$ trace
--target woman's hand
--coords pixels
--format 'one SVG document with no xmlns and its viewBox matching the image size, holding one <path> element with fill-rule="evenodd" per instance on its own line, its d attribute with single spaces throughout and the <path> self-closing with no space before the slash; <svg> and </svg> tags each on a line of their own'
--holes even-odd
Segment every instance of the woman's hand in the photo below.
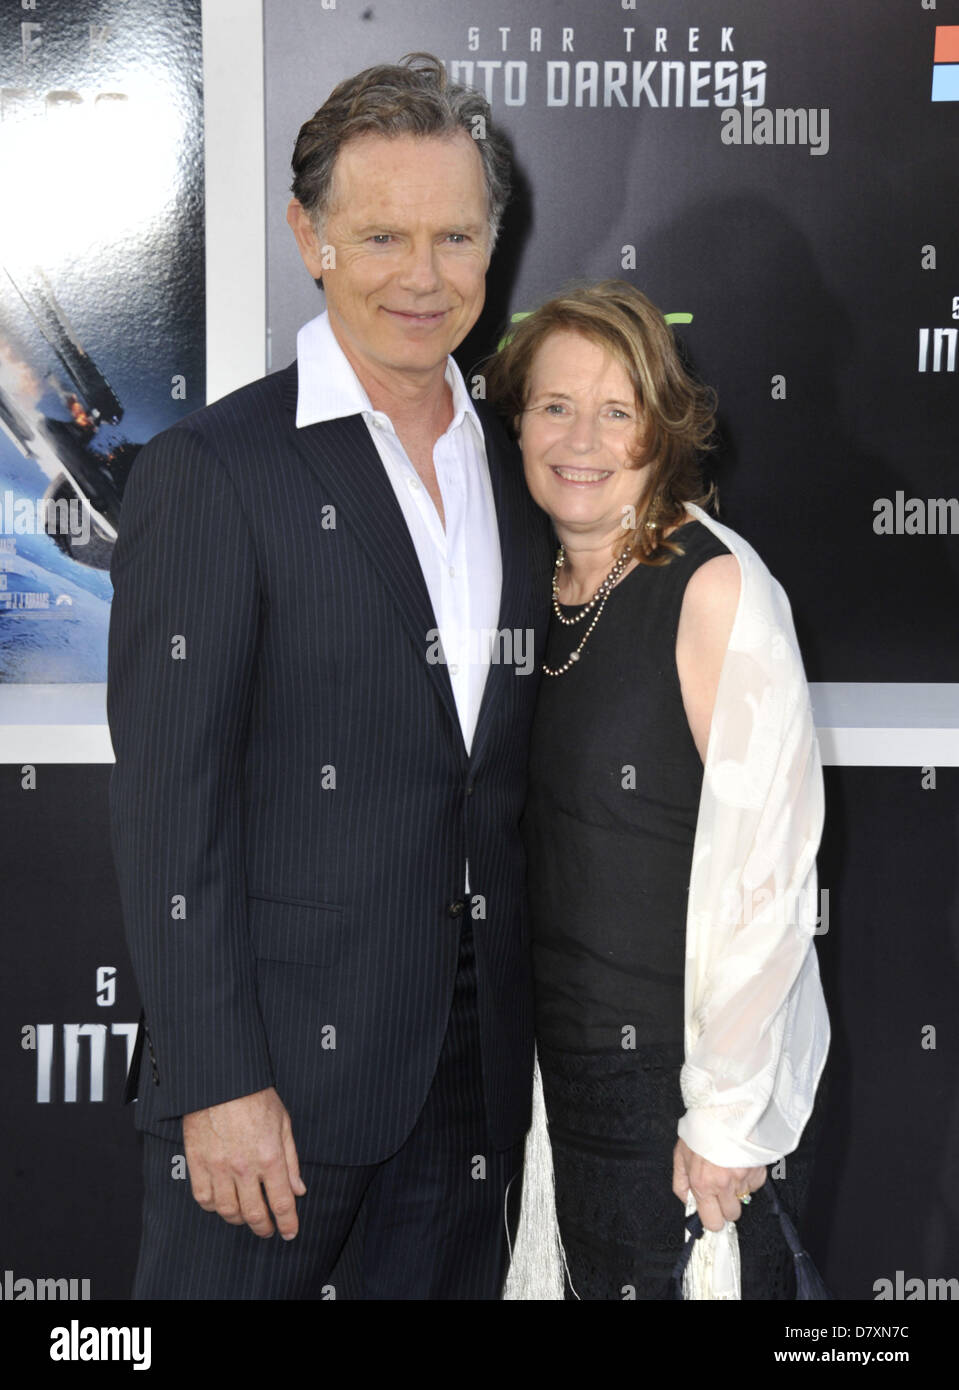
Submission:
<svg viewBox="0 0 959 1390">
<path fill-rule="evenodd" d="M 715 1165 L 692 1151 L 681 1138 L 674 1147 L 673 1166 L 673 1192 L 685 1204 L 691 1190 L 704 1227 L 712 1231 L 720 1231 L 726 1220 L 737 1221 L 743 1209 L 738 1195 L 758 1190 L 766 1180 L 767 1171 L 764 1166 L 745 1168 L 727 1168 Z"/>
</svg>

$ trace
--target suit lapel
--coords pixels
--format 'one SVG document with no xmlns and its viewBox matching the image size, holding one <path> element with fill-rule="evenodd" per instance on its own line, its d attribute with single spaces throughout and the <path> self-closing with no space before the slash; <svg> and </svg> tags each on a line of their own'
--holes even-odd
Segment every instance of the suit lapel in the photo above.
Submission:
<svg viewBox="0 0 959 1390">
<path fill-rule="evenodd" d="M 525 483 L 515 450 L 511 448 L 499 423 L 486 408 L 478 406 L 486 443 L 486 450 L 497 518 L 501 552 L 502 580 L 498 630 L 510 634 L 509 643 L 513 642 L 526 626 L 529 607 L 529 575 L 522 534 L 517 527 L 523 513 Z M 500 661 L 489 666 L 471 750 L 471 762 L 478 762 L 492 727 L 497 705 L 506 693 L 506 682 L 517 678 L 514 664 Z M 497 640 L 494 650 L 502 654 L 504 649 L 516 659 L 511 645 Z"/>
<path fill-rule="evenodd" d="M 293 444 L 320 481 L 323 493 L 366 551 L 372 570 L 378 575 L 404 623 L 445 708 L 461 737 L 459 718 L 446 664 L 427 662 L 428 634 L 438 627 L 430 597 L 406 520 L 362 416 L 349 416 L 298 429 L 295 425 L 297 374 L 295 362 L 285 370 L 284 401 L 289 410 Z M 526 614 L 529 582 L 515 521 L 522 515 L 522 479 L 498 424 L 484 409 L 481 414 L 499 534 L 502 571 L 499 629 L 513 632 Z M 505 680 L 513 677 L 513 665 L 502 663 L 490 665 L 473 741 L 470 761 L 476 760 L 490 731 L 497 701 L 503 693 Z"/>
<path fill-rule="evenodd" d="M 323 495 L 336 507 L 336 513 L 364 549 L 371 568 L 394 603 L 444 707 L 459 728 L 454 697 L 446 666 L 427 661 L 431 632 L 438 626 L 414 545 L 391 484 L 362 416 L 354 415 L 296 429 L 297 372 L 295 362 L 288 369 L 283 398 L 289 410 L 293 444 L 322 484 Z"/>
</svg>

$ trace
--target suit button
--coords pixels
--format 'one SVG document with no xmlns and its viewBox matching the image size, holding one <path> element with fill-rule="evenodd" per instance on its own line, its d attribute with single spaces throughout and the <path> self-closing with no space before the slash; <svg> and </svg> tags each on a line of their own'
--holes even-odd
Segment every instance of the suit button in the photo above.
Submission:
<svg viewBox="0 0 959 1390">
<path fill-rule="evenodd" d="M 466 785 L 465 790 L 465 796 L 472 796 L 474 791 L 474 785 L 471 783 Z"/>
<path fill-rule="evenodd" d="M 465 902 L 461 899 L 452 901 L 447 908 L 448 915 L 452 918 L 457 918 L 461 916 L 465 909 Z"/>
</svg>

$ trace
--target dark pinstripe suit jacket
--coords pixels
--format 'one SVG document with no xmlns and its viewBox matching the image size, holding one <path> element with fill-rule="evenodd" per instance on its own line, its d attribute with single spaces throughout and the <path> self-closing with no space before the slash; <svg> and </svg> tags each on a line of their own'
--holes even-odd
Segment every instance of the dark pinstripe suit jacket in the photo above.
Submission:
<svg viewBox="0 0 959 1390">
<path fill-rule="evenodd" d="M 116 758 L 110 789 L 112 836 L 129 945 L 144 1005 L 147 1038 L 138 1082 L 137 1126 L 177 1140 L 182 1114 L 274 1085 L 289 1110 L 301 1161 L 364 1163 L 386 1158 L 408 1136 L 426 1094 L 443 1040 L 456 966 L 468 854 L 487 1108 L 494 1146 L 514 1143 L 528 1127 L 533 1037 L 523 853 L 517 829 L 525 792 L 527 746 L 547 620 L 551 545 L 547 520 L 528 498 L 517 453 L 490 412 L 480 404 L 502 547 L 501 629 L 535 630 L 535 673 L 521 676 L 511 664 L 491 665 L 470 756 L 465 750 L 446 666 L 426 661 L 433 612 L 408 528 L 361 416 L 295 429 L 296 363 L 191 415 L 142 449 L 128 481 L 111 573 L 115 590 L 109 640 L 108 716 Z"/>
</svg>

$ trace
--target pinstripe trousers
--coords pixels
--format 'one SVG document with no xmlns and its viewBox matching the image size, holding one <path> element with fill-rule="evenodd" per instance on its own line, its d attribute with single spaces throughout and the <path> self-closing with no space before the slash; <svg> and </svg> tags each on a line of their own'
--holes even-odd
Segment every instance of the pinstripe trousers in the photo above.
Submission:
<svg viewBox="0 0 959 1390">
<path fill-rule="evenodd" d="M 300 1232 L 293 1241 L 255 1236 L 246 1226 L 233 1226 L 198 1206 L 176 1160 L 183 1147 L 148 1133 L 142 1134 L 145 1190 L 141 1247 L 132 1296 L 136 1299 L 233 1299 L 494 1300 L 500 1297 L 507 1262 L 506 1209 L 508 1196 L 510 1226 L 515 1227 L 521 1192 L 522 1141 L 498 1152 L 489 1144 L 484 1104 L 476 991 L 476 969 L 471 922 L 462 925 L 457 975 L 445 1039 L 426 1101 L 411 1134 L 395 1154 L 379 1164 L 353 1166 L 302 1164 L 306 1195 L 297 1199 Z"/>
</svg>

